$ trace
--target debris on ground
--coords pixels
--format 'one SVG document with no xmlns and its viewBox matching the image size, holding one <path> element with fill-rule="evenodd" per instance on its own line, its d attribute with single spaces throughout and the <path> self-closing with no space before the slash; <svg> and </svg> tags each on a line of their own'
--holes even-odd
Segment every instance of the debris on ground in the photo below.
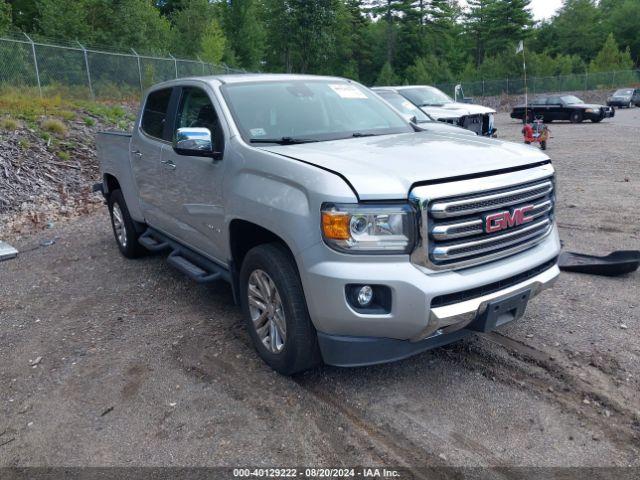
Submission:
<svg viewBox="0 0 640 480">
<path fill-rule="evenodd" d="M 0 241 L 0 261 L 11 259 L 16 257 L 18 253 L 17 249 L 16 249 L 12 246 L 2 241 Z"/>
<path fill-rule="evenodd" d="M 30 362 L 30 365 L 34 368 L 41 363 L 43 357 L 41 355 L 34 360 Z"/>
</svg>

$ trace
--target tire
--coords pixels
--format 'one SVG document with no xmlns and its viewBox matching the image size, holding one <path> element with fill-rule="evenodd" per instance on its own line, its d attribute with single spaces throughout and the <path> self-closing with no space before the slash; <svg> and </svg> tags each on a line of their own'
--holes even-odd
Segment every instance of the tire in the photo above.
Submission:
<svg viewBox="0 0 640 480">
<path fill-rule="evenodd" d="M 240 296 L 242 309 L 248 331 L 259 356 L 273 369 L 283 375 L 289 375 L 313 368 L 322 362 L 316 332 L 309 315 L 305 297 L 295 261 L 285 247 L 278 243 L 270 243 L 256 246 L 247 253 L 242 264 L 240 274 Z M 270 288 L 263 288 L 266 282 Z M 250 304 L 250 291 L 252 299 Z"/>
<path fill-rule="evenodd" d="M 136 222 L 133 221 L 129 213 L 123 196 L 121 190 L 117 189 L 112 191 L 108 198 L 108 206 L 111 219 L 111 223 L 115 239 L 119 249 L 123 256 L 130 259 L 142 257 L 147 251 L 138 243 L 139 234 L 136 228 Z"/>
<path fill-rule="evenodd" d="M 580 111 L 575 111 L 571 113 L 570 118 L 570 122 L 573 123 L 581 123 L 583 120 L 583 113 Z"/>
</svg>

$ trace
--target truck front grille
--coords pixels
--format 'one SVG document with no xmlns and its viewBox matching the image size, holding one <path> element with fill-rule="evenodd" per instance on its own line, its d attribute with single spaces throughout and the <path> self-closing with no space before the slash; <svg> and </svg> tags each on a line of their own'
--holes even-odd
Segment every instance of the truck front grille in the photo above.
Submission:
<svg viewBox="0 0 640 480">
<path fill-rule="evenodd" d="M 447 184 L 440 184 L 435 189 L 427 186 L 414 189 L 412 197 L 417 199 L 421 213 L 421 242 L 413 256 L 415 261 L 437 270 L 463 268 L 515 254 L 536 245 L 550 233 L 553 227 L 554 209 L 554 186 L 552 169 L 550 165 L 545 168 L 533 169 L 540 178 L 530 181 L 521 182 L 526 173 L 518 172 L 504 175 L 507 186 L 443 197 L 438 196 L 447 190 Z M 481 187 L 483 178 L 470 181 L 452 182 L 452 191 L 464 191 L 464 185 Z M 495 176 L 489 180 L 491 185 L 501 184 Z M 519 178 L 519 183 L 508 184 Z"/>
</svg>

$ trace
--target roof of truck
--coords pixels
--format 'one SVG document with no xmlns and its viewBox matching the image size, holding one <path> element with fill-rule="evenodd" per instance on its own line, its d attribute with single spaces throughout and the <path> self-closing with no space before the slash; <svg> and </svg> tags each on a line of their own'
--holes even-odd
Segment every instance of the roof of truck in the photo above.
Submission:
<svg viewBox="0 0 640 480">
<path fill-rule="evenodd" d="M 245 74 L 231 74 L 191 77 L 186 77 L 174 79 L 157 84 L 152 87 L 153 91 L 159 87 L 179 84 L 186 81 L 217 81 L 224 84 L 229 84 L 253 82 L 276 81 L 311 80 L 322 80 L 345 81 L 349 81 L 349 79 L 339 77 L 314 75 L 296 74 L 260 73 L 247 73 Z"/>
</svg>

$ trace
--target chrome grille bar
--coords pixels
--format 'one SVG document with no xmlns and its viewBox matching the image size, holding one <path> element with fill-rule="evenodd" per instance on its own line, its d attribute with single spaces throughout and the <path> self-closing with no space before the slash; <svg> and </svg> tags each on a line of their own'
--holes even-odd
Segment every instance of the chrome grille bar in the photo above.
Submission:
<svg viewBox="0 0 640 480">
<path fill-rule="evenodd" d="M 523 242 L 541 234 L 542 232 L 547 230 L 551 223 L 550 219 L 543 219 L 543 220 L 504 234 L 498 235 L 494 235 L 478 240 L 446 246 L 438 246 L 434 248 L 432 255 L 435 260 L 442 261 L 457 259 L 481 254 L 508 247 L 517 243 Z"/>
<path fill-rule="evenodd" d="M 483 220 L 478 218 L 471 220 L 467 220 L 455 223 L 434 225 L 431 229 L 431 235 L 435 240 L 445 241 L 482 234 L 483 232 Z M 536 204 L 530 214 L 530 218 L 535 219 L 549 212 L 552 208 L 552 202 L 549 200 Z"/>
<path fill-rule="evenodd" d="M 435 270 L 453 270 L 468 267 L 503 258 L 531 248 L 541 242 L 553 231 L 554 215 L 554 170 L 551 164 L 547 163 L 525 169 L 477 178 L 457 180 L 418 186 L 411 191 L 410 198 L 420 213 L 419 217 L 421 237 L 411 256 L 413 262 Z M 490 233 L 485 230 L 493 230 L 500 225 L 499 231 Z"/>
<path fill-rule="evenodd" d="M 500 208 L 509 205 L 530 201 L 548 195 L 553 189 L 553 184 L 549 181 L 532 185 L 513 190 L 509 190 L 497 193 L 489 194 L 485 194 L 459 200 L 440 201 L 433 203 L 430 209 L 430 214 L 436 218 L 444 218 L 467 215 L 491 209 Z"/>
</svg>

